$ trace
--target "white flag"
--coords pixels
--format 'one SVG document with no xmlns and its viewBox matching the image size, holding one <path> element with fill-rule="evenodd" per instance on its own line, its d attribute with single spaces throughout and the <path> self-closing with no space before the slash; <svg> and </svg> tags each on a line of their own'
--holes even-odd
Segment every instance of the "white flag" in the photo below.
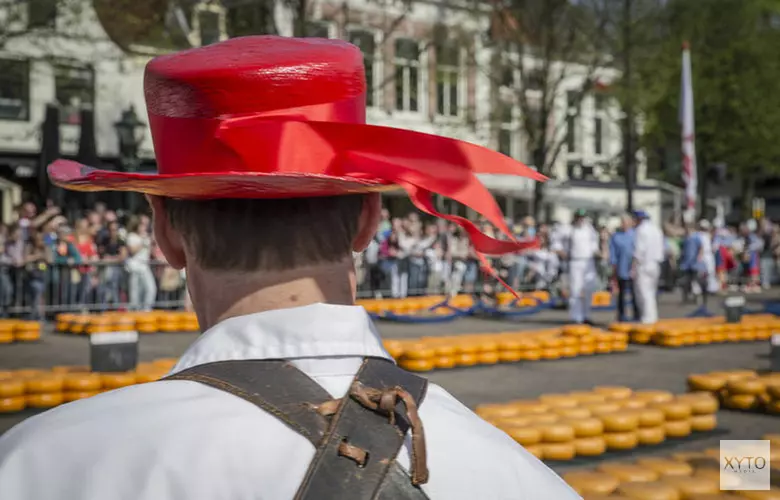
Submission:
<svg viewBox="0 0 780 500">
<path fill-rule="evenodd" d="M 693 222 L 696 213 L 697 191 L 697 168 L 695 146 L 694 108 L 692 82 L 690 54 L 688 43 L 683 44 L 682 59 L 681 100 L 680 110 L 682 129 L 682 173 L 685 189 L 685 197 L 684 214 L 686 221 Z"/>
</svg>

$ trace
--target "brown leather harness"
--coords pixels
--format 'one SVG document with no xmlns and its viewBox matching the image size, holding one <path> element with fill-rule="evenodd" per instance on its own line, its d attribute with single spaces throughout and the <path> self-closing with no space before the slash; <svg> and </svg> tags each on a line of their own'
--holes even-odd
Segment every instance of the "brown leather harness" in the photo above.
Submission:
<svg viewBox="0 0 780 500">
<path fill-rule="evenodd" d="M 295 500 L 334 499 L 342 500 L 375 499 L 423 500 L 428 498 L 419 486 L 428 480 L 424 433 L 417 410 L 427 391 L 427 380 L 402 370 L 389 360 L 378 358 L 365 358 L 345 397 L 335 400 L 316 382 L 286 360 L 247 360 L 225 361 L 199 365 L 167 377 L 162 380 L 185 380 L 198 382 L 240 397 L 276 417 L 315 446 L 315 455 L 295 496 Z M 411 478 L 395 459 L 404 442 L 407 431 L 411 431 Z"/>
</svg>

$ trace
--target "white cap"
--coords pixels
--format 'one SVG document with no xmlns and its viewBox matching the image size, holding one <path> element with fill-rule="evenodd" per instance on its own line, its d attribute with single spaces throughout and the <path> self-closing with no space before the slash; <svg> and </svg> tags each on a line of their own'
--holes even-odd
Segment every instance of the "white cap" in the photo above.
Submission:
<svg viewBox="0 0 780 500">
<path fill-rule="evenodd" d="M 703 230 L 709 230 L 711 227 L 711 225 L 709 221 L 705 219 L 701 219 L 698 224 L 699 228 Z"/>
</svg>

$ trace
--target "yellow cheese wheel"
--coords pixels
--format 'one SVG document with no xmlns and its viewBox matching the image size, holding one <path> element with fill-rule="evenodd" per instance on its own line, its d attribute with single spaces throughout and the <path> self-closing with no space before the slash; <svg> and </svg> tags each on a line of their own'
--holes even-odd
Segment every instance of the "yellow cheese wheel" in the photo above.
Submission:
<svg viewBox="0 0 780 500">
<path fill-rule="evenodd" d="M 524 359 L 524 352 L 521 350 L 503 350 L 498 353 L 500 362 L 516 362 L 520 361 Z"/>
<path fill-rule="evenodd" d="M 621 400 L 629 398 L 633 392 L 630 388 L 626 387 L 618 386 L 598 386 L 593 389 L 594 393 L 603 395 L 608 399 L 616 400 Z"/>
<path fill-rule="evenodd" d="M 565 346 L 560 349 L 560 353 L 561 357 L 566 358 L 570 358 L 575 357 L 579 355 L 579 350 L 578 346 Z"/>
<path fill-rule="evenodd" d="M 729 381 L 726 385 L 726 389 L 730 395 L 759 395 L 765 392 L 765 386 L 764 382 L 757 378 L 755 379 L 746 379 Z"/>
<path fill-rule="evenodd" d="M 591 327 L 587 325 L 567 325 L 563 327 L 563 334 L 566 335 L 574 336 L 578 337 L 582 336 L 587 335 L 591 332 Z"/>
<path fill-rule="evenodd" d="M 597 342 L 595 345 L 595 352 L 599 354 L 606 354 L 612 352 L 612 343 L 610 342 Z"/>
<path fill-rule="evenodd" d="M 413 359 L 404 357 L 400 360 L 399 365 L 404 369 L 410 371 L 421 372 L 428 371 L 432 370 L 435 366 L 433 358 L 423 359 Z"/>
<path fill-rule="evenodd" d="M 620 407 L 623 409 L 642 409 L 648 407 L 648 402 L 646 401 L 631 398 L 629 399 L 619 401 Z"/>
<path fill-rule="evenodd" d="M 602 435 L 604 432 L 604 425 L 600 419 L 591 417 L 591 418 L 568 419 L 561 422 L 568 425 L 570 425 L 573 429 L 576 438 L 584 438 L 598 436 Z"/>
<path fill-rule="evenodd" d="M 639 465 L 647 467 L 657 472 L 661 477 L 672 476 L 691 476 L 694 470 L 689 464 L 682 461 L 667 458 L 657 457 L 646 457 L 642 458 L 638 458 L 635 462 Z"/>
<path fill-rule="evenodd" d="M 414 344 L 405 349 L 404 353 L 404 357 L 410 360 L 425 360 L 434 358 L 436 356 L 436 352 L 431 348 L 423 344 Z"/>
<path fill-rule="evenodd" d="M 450 357 L 456 355 L 456 349 L 454 345 L 448 344 L 440 344 L 442 345 L 437 345 L 433 347 L 435 356 L 439 357 L 443 356 Z"/>
<path fill-rule="evenodd" d="M 65 402 L 69 402 L 77 400 L 82 399 L 88 398 L 93 396 L 99 394 L 99 391 L 67 391 L 63 393 L 63 398 Z"/>
<path fill-rule="evenodd" d="M 580 494 L 587 496 L 591 494 L 597 494 L 608 495 L 616 490 L 620 483 L 618 479 L 611 475 L 602 472 L 580 471 L 574 471 L 562 474 L 562 479 Z"/>
<path fill-rule="evenodd" d="M 74 373 L 70 374 L 66 374 L 63 379 L 64 384 L 63 385 L 65 391 L 72 391 L 76 392 L 87 391 L 97 391 L 101 389 L 102 385 L 100 375 L 93 373 Z"/>
<path fill-rule="evenodd" d="M 455 367 L 456 363 L 455 362 L 454 356 L 437 356 L 433 361 L 435 368 L 440 369 L 447 369 Z"/>
<path fill-rule="evenodd" d="M 511 438 L 521 445 L 526 446 L 540 443 L 542 440 L 542 433 L 540 429 L 531 427 L 518 427 L 514 426 L 512 427 L 502 428 Z"/>
<path fill-rule="evenodd" d="M 524 448 L 530 453 L 540 460 L 544 458 L 543 453 L 543 449 L 541 444 L 537 445 L 533 445 L 525 446 Z"/>
<path fill-rule="evenodd" d="M 560 421 L 561 417 L 557 415 L 550 413 L 545 414 L 526 414 L 525 416 L 530 420 L 531 424 L 537 425 L 543 425 L 556 423 Z"/>
<path fill-rule="evenodd" d="M 63 392 L 55 392 L 53 393 L 44 393 L 28 394 L 26 397 L 26 406 L 33 408 L 49 408 L 60 405 L 64 402 Z"/>
<path fill-rule="evenodd" d="M 722 372 L 729 382 L 739 380 L 753 379 L 757 377 L 757 373 L 752 370 L 730 370 L 732 371 Z M 719 373 L 711 373 L 711 375 L 715 375 Z"/>
<path fill-rule="evenodd" d="M 136 383 L 136 375 L 130 371 L 126 373 L 101 373 L 100 376 L 103 389 L 109 390 L 128 386 Z"/>
<path fill-rule="evenodd" d="M 2 380 L 9 379 L 13 377 L 13 372 L 10 370 L 0 370 L 0 380 Z"/>
<path fill-rule="evenodd" d="M 402 354 L 404 350 L 403 343 L 396 340 L 383 340 L 383 346 L 390 356 L 395 359 L 399 358 Z"/>
<path fill-rule="evenodd" d="M 11 397 L 22 396 L 25 392 L 25 385 L 23 379 L 2 379 L 0 382 L 0 398 L 7 398 Z"/>
<path fill-rule="evenodd" d="M 702 477 L 680 476 L 663 476 L 661 481 L 674 487 L 680 494 L 683 499 L 687 499 L 695 495 L 719 493 L 720 489 L 719 481 L 715 481 L 711 479 Z"/>
<path fill-rule="evenodd" d="M 694 393 L 681 395 L 677 397 L 677 400 L 683 402 L 691 407 L 691 411 L 693 415 L 707 415 L 717 412 L 719 406 L 717 398 L 711 394 L 704 392 Z"/>
<path fill-rule="evenodd" d="M 461 353 L 456 356 L 456 364 L 459 366 L 475 366 L 478 362 L 478 358 L 476 354 L 468 353 Z"/>
<path fill-rule="evenodd" d="M 612 342 L 612 352 L 622 352 L 627 350 L 628 346 L 629 345 L 625 342 L 615 341 L 616 342 Z"/>
<path fill-rule="evenodd" d="M 598 414 L 597 417 L 603 424 L 605 432 L 613 433 L 614 432 L 621 433 L 636 430 L 639 426 L 639 418 L 635 412 L 621 411 L 615 411 L 617 412 Z"/>
<path fill-rule="evenodd" d="M 607 413 L 612 413 L 617 411 L 621 409 L 621 405 L 616 402 L 606 402 L 604 403 L 596 403 L 584 404 L 581 406 L 591 411 L 592 415 L 597 415 Z"/>
<path fill-rule="evenodd" d="M 692 413 L 691 406 L 683 402 L 677 401 L 668 401 L 670 402 L 659 403 L 655 403 L 651 406 L 658 409 L 663 412 L 666 420 L 669 421 L 684 420 L 690 418 Z"/>
<path fill-rule="evenodd" d="M 642 390 L 634 392 L 633 398 L 650 403 L 662 403 L 671 401 L 674 399 L 674 395 L 668 391 L 650 390 Z"/>
<path fill-rule="evenodd" d="M 542 442 L 549 443 L 556 443 L 569 442 L 575 439 L 575 435 L 574 428 L 570 425 L 559 423 L 551 423 L 547 424 L 540 424 L 534 427 L 540 431 L 542 438 Z"/>
<path fill-rule="evenodd" d="M 24 381 L 26 393 L 57 393 L 62 391 L 63 387 L 63 380 L 62 376 L 52 375 L 44 376 L 29 378 Z"/>
<path fill-rule="evenodd" d="M 14 341 L 14 337 L 13 332 L 9 331 L 0 331 L 0 344 L 8 344 L 13 342 Z"/>
<path fill-rule="evenodd" d="M 577 406 L 578 402 L 576 398 L 566 394 L 544 394 L 539 397 L 539 399 L 542 403 L 551 407 L 568 408 L 572 408 Z"/>
<path fill-rule="evenodd" d="M 699 432 L 709 431 L 714 430 L 717 426 L 717 419 L 715 414 L 706 414 L 702 415 L 696 415 L 690 418 L 691 427 L 692 431 Z"/>
<path fill-rule="evenodd" d="M 773 487 L 769 490 L 762 491 L 758 490 L 754 491 L 740 491 L 739 494 L 747 500 L 780 500 L 780 488 Z"/>
<path fill-rule="evenodd" d="M 634 430 L 629 432 L 610 432 L 603 435 L 608 449 L 613 450 L 627 450 L 635 448 L 639 445 L 638 436 Z"/>
<path fill-rule="evenodd" d="M 635 325 L 628 323 L 613 323 L 609 325 L 609 330 L 615 332 L 620 332 L 627 333 L 631 332 Z"/>
<path fill-rule="evenodd" d="M 152 361 L 152 365 L 161 369 L 168 370 L 172 369 L 176 365 L 178 361 L 176 358 L 160 358 Z"/>
<path fill-rule="evenodd" d="M 637 416 L 639 423 L 639 427 L 645 428 L 648 427 L 655 427 L 663 424 L 665 420 L 664 412 L 656 408 L 643 408 L 630 411 Z"/>
<path fill-rule="evenodd" d="M 550 409 L 551 412 L 563 418 L 575 420 L 576 419 L 588 419 L 591 415 L 590 411 L 584 408 L 577 407 L 571 408 L 567 408 L 555 407 Z"/>
<path fill-rule="evenodd" d="M 683 498 L 674 486 L 661 482 L 655 482 L 641 483 L 634 482 L 630 483 L 621 483 L 617 491 L 621 494 L 632 499 L 639 500 L 683 500 Z"/>
<path fill-rule="evenodd" d="M 24 409 L 26 405 L 26 400 L 25 396 L 9 396 L 7 397 L 0 397 L 0 413 L 11 413 L 20 411 Z"/>
<path fill-rule="evenodd" d="M 726 378 L 709 375 L 696 374 L 694 375 L 690 375 L 687 380 L 688 387 L 693 391 L 701 391 L 716 392 L 724 387 L 726 383 Z"/>
<path fill-rule="evenodd" d="M 641 344 L 646 344 L 650 343 L 653 338 L 653 334 L 643 333 L 630 333 L 630 339 L 632 343 Z"/>
<path fill-rule="evenodd" d="M 756 395 L 742 394 L 728 394 L 723 397 L 723 405 L 727 408 L 745 410 L 752 410 L 757 408 L 759 403 L 758 397 Z"/>
<path fill-rule="evenodd" d="M 562 347 L 569 347 L 578 346 L 579 344 L 579 339 L 575 337 L 569 336 L 563 336 L 559 338 L 561 346 Z"/>
<path fill-rule="evenodd" d="M 541 349 L 528 349 L 524 351 L 524 355 L 523 359 L 529 361 L 537 361 L 541 359 L 542 355 Z"/>
<path fill-rule="evenodd" d="M 555 360 L 561 358 L 561 350 L 560 346 L 555 348 L 545 348 L 541 350 L 541 359 L 550 360 Z"/>
<path fill-rule="evenodd" d="M 575 451 L 577 456 L 598 456 L 604 454 L 606 451 L 606 440 L 601 436 L 594 436 L 592 437 L 588 437 L 578 438 L 574 440 Z"/>
<path fill-rule="evenodd" d="M 555 337 L 541 337 L 540 342 L 542 349 L 559 348 L 563 346 L 563 342 L 562 342 L 561 338 Z"/>
<path fill-rule="evenodd" d="M 475 408 L 475 412 L 480 416 L 484 418 L 489 417 L 497 418 L 513 416 L 519 413 L 518 409 L 507 404 L 482 404 L 484 405 L 479 405 Z"/>
<path fill-rule="evenodd" d="M 598 465 L 596 470 L 610 475 L 621 481 L 621 483 L 644 482 L 649 482 L 658 480 L 660 476 L 657 472 L 649 468 L 630 463 L 610 462 L 606 462 Z"/>
<path fill-rule="evenodd" d="M 24 330 L 20 331 L 15 331 L 13 334 L 13 339 L 18 342 L 34 342 L 40 340 L 41 336 L 41 332 L 38 330 L 29 330 L 27 331 Z"/>
<path fill-rule="evenodd" d="M 545 414 L 551 409 L 550 405 L 538 401 L 517 400 L 506 404 L 518 413 L 523 414 Z"/>
<path fill-rule="evenodd" d="M 483 364 L 490 365 L 497 364 L 499 361 L 499 356 L 497 351 L 486 351 L 484 352 L 480 352 L 477 356 L 479 364 Z"/>
<path fill-rule="evenodd" d="M 665 429 L 663 425 L 641 428 L 636 431 L 639 444 L 643 446 L 649 446 L 659 444 L 665 441 L 666 436 Z"/>
<path fill-rule="evenodd" d="M 579 355 L 583 356 L 592 355 L 595 353 L 595 344 L 589 343 L 581 343 L 578 348 L 578 351 Z"/>
<path fill-rule="evenodd" d="M 776 415 L 780 415 L 780 400 L 773 400 L 765 403 L 765 407 L 768 413 Z"/>
<path fill-rule="evenodd" d="M 497 426 L 501 428 L 516 427 L 528 427 L 534 424 L 533 418 L 530 416 L 520 416 L 498 417 L 492 417 L 487 417 L 494 421 Z"/>
<path fill-rule="evenodd" d="M 568 394 L 577 400 L 578 404 L 604 403 L 608 398 L 604 395 L 593 392 L 579 391 L 575 391 Z"/>
<path fill-rule="evenodd" d="M 153 382 L 159 380 L 167 375 L 167 372 L 160 371 L 148 370 L 149 371 L 136 372 L 136 383 L 140 384 L 145 383 Z"/>
<path fill-rule="evenodd" d="M 692 430 L 692 429 L 690 420 L 678 420 L 676 421 L 668 421 L 664 423 L 665 432 L 667 437 L 674 437 L 676 438 L 689 436 Z"/>
<path fill-rule="evenodd" d="M 46 371 L 38 369 L 21 369 L 15 371 L 15 378 L 26 379 L 32 377 L 37 377 L 47 375 Z"/>
<path fill-rule="evenodd" d="M 576 450 L 573 442 L 557 442 L 555 443 L 544 443 L 540 445 L 542 449 L 542 454 L 545 460 L 566 461 L 573 459 L 575 456 Z"/>
<path fill-rule="evenodd" d="M 776 400 L 780 400 L 780 381 L 773 380 L 771 383 L 768 383 L 766 388 L 767 392 L 772 398 Z"/>
</svg>

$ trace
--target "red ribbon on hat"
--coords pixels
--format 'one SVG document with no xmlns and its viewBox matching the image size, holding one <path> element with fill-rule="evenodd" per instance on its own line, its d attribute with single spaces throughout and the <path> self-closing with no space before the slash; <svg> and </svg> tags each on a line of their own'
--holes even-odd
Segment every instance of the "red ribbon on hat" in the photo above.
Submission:
<svg viewBox="0 0 780 500">
<path fill-rule="evenodd" d="M 477 173 L 521 176 L 544 182 L 546 177 L 514 160 L 477 145 L 438 136 L 400 129 L 365 124 L 365 95 L 353 99 L 304 107 L 217 118 L 181 118 L 150 114 L 150 122 L 154 131 L 154 143 L 160 174 L 192 173 L 194 164 L 202 173 L 223 171 L 228 164 L 231 171 L 295 173 L 383 180 L 404 189 L 415 206 L 424 212 L 457 224 L 468 234 L 484 270 L 517 296 L 490 265 L 484 255 L 498 255 L 538 248 L 538 240 L 517 240 L 507 226 L 500 209 L 489 192 L 477 177 Z M 434 193 L 453 199 L 478 213 L 509 238 L 502 240 L 485 235 L 469 220 L 460 216 L 442 214 L 435 209 L 432 199 Z"/>
</svg>

